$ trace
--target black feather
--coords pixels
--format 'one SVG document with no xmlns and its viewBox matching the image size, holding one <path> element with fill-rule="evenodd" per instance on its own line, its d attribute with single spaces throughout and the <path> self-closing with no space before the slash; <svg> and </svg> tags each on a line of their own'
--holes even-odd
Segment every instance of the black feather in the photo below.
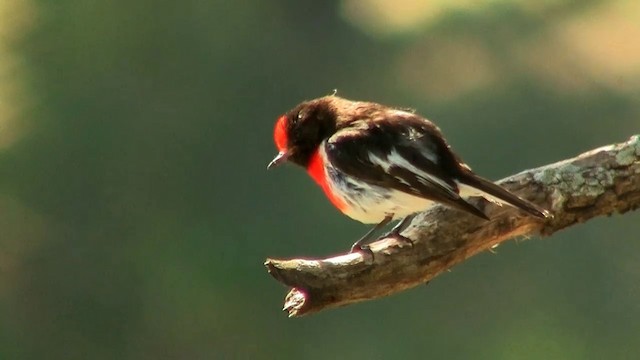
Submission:
<svg viewBox="0 0 640 360">
<path fill-rule="evenodd" d="M 484 192 L 532 215 L 543 219 L 551 216 L 548 211 L 530 202 L 519 197 L 500 186 L 467 170 L 463 170 L 458 176 L 458 180 L 462 183 Z"/>
<path fill-rule="evenodd" d="M 426 199 L 442 203 L 485 219 L 489 219 L 484 212 L 461 197 L 454 176 L 458 173 L 459 161 L 451 152 L 436 126 L 415 114 L 401 112 L 402 120 L 387 114 L 378 121 L 354 122 L 341 129 L 329 139 L 325 146 L 327 157 L 335 168 L 344 173 L 371 184 L 397 190 Z M 394 151 L 414 167 L 428 174 L 430 177 L 423 177 L 405 167 L 397 166 L 390 163 L 387 169 L 371 161 L 371 155 L 384 160 Z"/>
</svg>

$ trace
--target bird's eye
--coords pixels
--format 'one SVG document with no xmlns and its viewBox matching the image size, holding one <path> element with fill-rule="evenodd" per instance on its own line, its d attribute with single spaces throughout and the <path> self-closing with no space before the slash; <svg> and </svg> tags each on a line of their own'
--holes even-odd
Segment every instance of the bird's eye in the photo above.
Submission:
<svg viewBox="0 0 640 360">
<path fill-rule="evenodd" d="M 300 110 L 297 115 L 296 120 L 298 121 L 303 120 L 306 116 L 306 111 L 304 110 Z"/>
</svg>

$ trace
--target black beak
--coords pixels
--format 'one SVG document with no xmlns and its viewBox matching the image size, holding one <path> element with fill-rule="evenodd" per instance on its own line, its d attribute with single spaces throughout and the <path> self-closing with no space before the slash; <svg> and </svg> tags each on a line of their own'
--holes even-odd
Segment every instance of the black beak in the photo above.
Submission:
<svg viewBox="0 0 640 360">
<path fill-rule="evenodd" d="M 281 151 L 276 155 L 272 161 L 268 164 L 267 169 L 271 169 L 271 168 L 281 164 L 287 161 L 288 155 L 285 151 Z"/>
</svg>

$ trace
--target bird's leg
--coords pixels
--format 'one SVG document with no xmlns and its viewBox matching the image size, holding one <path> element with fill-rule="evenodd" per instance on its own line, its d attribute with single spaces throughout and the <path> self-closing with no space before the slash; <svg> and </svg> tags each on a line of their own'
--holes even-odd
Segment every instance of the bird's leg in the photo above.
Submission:
<svg viewBox="0 0 640 360">
<path fill-rule="evenodd" d="M 368 250 L 364 244 L 369 242 L 374 239 L 375 233 L 389 223 L 392 219 L 394 215 L 387 215 L 381 222 L 376 225 L 358 240 L 353 244 L 351 248 L 350 253 L 356 252 L 357 251 Z"/>
<path fill-rule="evenodd" d="M 383 235 L 379 239 L 388 237 L 392 237 L 398 240 L 408 243 L 413 246 L 413 240 L 400 234 L 409 225 L 411 221 L 415 218 L 416 214 L 412 214 L 407 216 L 400 221 L 397 225 L 393 227 L 391 231 Z"/>
</svg>

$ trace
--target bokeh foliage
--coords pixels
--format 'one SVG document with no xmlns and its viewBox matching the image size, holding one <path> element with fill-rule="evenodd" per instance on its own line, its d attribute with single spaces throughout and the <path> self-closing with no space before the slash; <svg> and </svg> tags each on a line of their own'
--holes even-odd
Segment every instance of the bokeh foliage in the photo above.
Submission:
<svg viewBox="0 0 640 360">
<path fill-rule="evenodd" d="M 79 359 L 350 358 L 573 359 L 628 358 L 640 351 L 640 269 L 638 265 L 640 216 L 636 213 L 588 222 L 547 239 L 512 243 L 469 261 L 428 285 L 394 297 L 289 321 L 279 310 L 285 290 L 267 276 L 261 264 L 267 256 L 321 256 L 345 250 L 367 228 L 338 214 L 303 172 L 290 166 L 268 174 L 264 168 L 275 152 L 271 134 L 275 117 L 300 101 L 337 91 L 343 96 L 414 108 L 439 124 L 456 150 L 478 172 L 493 179 L 567 157 L 593 147 L 626 139 L 640 129 L 640 7 L 629 1 L 487 1 L 409 1 L 345 0 L 341 2 L 303 1 L 67 1 L 20 0 L 0 2 L 0 298 L 0 357 L 10 359 Z"/>
</svg>

